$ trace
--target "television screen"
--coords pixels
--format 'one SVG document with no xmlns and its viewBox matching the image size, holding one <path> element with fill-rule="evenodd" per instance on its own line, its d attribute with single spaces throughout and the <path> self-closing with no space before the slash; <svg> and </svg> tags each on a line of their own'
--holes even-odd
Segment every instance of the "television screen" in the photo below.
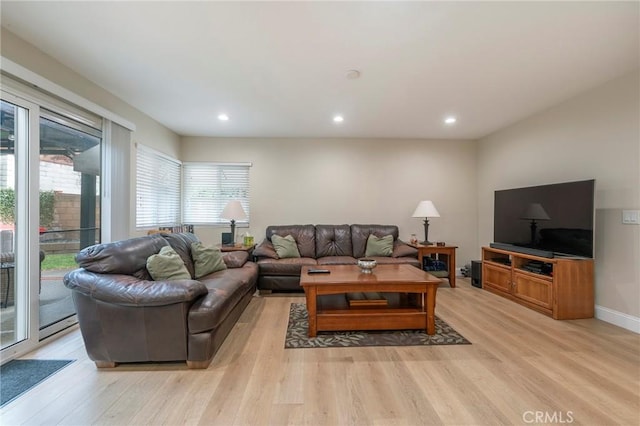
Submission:
<svg viewBox="0 0 640 426">
<path fill-rule="evenodd" d="M 494 218 L 494 242 L 525 248 L 533 255 L 537 249 L 541 252 L 551 252 L 555 255 L 566 255 L 593 258 L 594 200 L 595 179 L 585 181 L 571 182 L 495 191 Z"/>
</svg>

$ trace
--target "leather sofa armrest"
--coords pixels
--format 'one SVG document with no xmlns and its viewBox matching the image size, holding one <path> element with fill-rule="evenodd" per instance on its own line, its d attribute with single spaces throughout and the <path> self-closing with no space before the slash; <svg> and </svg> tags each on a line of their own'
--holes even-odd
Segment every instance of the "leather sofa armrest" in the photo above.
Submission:
<svg viewBox="0 0 640 426">
<path fill-rule="evenodd" d="M 271 242 L 267 239 L 264 239 L 253 251 L 253 256 L 258 257 L 278 259 L 279 258 Z"/>
<path fill-rule="evenodd" d="M 70 289 L 106 303 L 135 307 L 150 306 L 162 306 L 192 301 L 209 292 L 203 283 L 195 280 L 157 281 L 141 280 L 130 275 L 93 273 L 82 269 L 77 269 L 65 275 L 64 284 Z"/>
<path fill-rule="evenodd" d="M 404 242 L 398 239 L 399 240 L 394 241 L 393 251 L 391 256 L 395 258 L 402 257 L 410 257 L 417 258 L 418 252 L 415 248 L 410 246 Z"/>
<path fill-rule="evenodd" d="M 234 251 L 228 252 L 223 253 L 223 260 L 225 264 L 228 268 L 239 268 L 243 266 L 247 262 L 249 257 L 249 253 L 245 251 Z"/>
</svg>

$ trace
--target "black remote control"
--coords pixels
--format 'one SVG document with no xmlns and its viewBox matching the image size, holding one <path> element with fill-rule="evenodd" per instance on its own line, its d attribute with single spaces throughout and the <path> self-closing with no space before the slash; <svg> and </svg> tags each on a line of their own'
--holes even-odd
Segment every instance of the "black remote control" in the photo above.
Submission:
<svg viewBox="0 0 640 426">
<path fill-rule="evenodd" d="M 308 272 L 308 274 L 329 274 L 330 272 L 329 270 L 325 269 L 309 269 Z"/>
</svg>

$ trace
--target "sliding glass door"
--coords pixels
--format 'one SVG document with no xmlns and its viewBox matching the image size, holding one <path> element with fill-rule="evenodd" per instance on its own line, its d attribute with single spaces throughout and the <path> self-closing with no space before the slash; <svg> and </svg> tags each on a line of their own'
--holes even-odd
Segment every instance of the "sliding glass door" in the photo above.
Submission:
<svg viewBox="0 0 640 426">
<path fill-rule="evenodd" d="M 63 277 L 69 271 L 76 268 L 74 257 L 80 249 L 100 242 L 100 210 L 101 130 L 42 107 L 40 115 L 39 198 L 40 224 L 39 222 L 41 270 L 39 294 L 39 323 L 42 337 L 66 327 L 69 322 L 75 322 L 75 312 L 70 290 L 63 285 Z"/>
<path fill-rule="evenodd" d="M 32 232 L 33 225 L 38 223 L 31 208 L 33 198 L 29 188 L 32 183 L 29 173 L 34 158 L 29 153 L 37 144 L 38 130 L 34 120 L 39 111 L 38 106 L 4 93 L 2 93 L 0 113 L 1 130 L 0 139 L 0 320 L 0 339 L 2 355 L 14 353 L 35 346 L 39 338 L 37 325 L 32 314 L 32 302 L 37 295 L 37 287 L 38 283 L 37 266 L 34 262 L 32 247 L 38 245 L 37 234 Z"/>
<path fill-rule="evenodd" d="M 131 130 L 135 128 L 134 124 L 44 78 L 8 60 L 3 60 L 1 73 L 0 102 L 1 122 L 0 155 L 0 364 L 24 354 L 37 347 L 41 340 L 77 322 L 70 293 L 63 283 L 64 274 L 76 268 L 75 256 L 79 250 L 99 242 L 130 237 L 130 179 Z"/>
<path fill-rule="evenodd" d="M 72 107 L 59 105 L 54 102 L 35 103 L 2 90 L 1 103 L 0 200 L 0 337 L 2 361 L 34 348 L 40 340 L 77 322 L 71 292 L 63 285 L 63 276 L 76 267 L 74 256 L 83 248 L 100 242 L 101 215 L 102 119 L 83 112 L 70 112 Z"/>
</svg>

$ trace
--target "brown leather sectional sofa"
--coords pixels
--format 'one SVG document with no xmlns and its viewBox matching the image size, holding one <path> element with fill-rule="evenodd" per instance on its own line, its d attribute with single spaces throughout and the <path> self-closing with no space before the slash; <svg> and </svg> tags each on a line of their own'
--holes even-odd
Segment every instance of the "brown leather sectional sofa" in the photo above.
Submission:
<svg viewBox="0 0 640 426">
<path fill-rule="evenodd" d="M 380 264 L 403 263 L 420 267 L 417 257 L 417 250 L 398 239 L 398 227 L 394 225 L 378 225 L 354 224 L 352 225 L 301 225 L 269 226 L 266 230 L 266 238 L 254 249 L 253 254 L 259 267 L 258 287 L 262 292 L 277 291 L 303 291 L 299 284 L 302 266 L 308 265 L 322 267 L 322 265 L 356 264 L 358 259 L 364 257 L 368 238 L 372 234 L 378 237 L 393 235 L 394 244 L 392 256 L 388 257 L 373 257 Z M 290 235 L 294 237 L 301 257 L 279 259 L 270 239 L 274 234 L 284 237 Z"/>
<path fill-rule="evenodd" d="M 169 245 L 179 254 L 193 279 L 194 267 L 190 251 L 191 243 L 198 241 L 195 235 L 188 233 L 176 234 L 158 234 L 111 243 L 101 244 L 86 248 L 77 255 L 76 260 L 80 267 L 64 276 L 65 285 L 72 290 L 80 327 L 88 354 L 98 367 L 113 367 L 119 362 L 186 361 L 189 368 L 206 368 L 254 294 L 258 275 L 258 265 L 249 261 L 247 252 L 228 252 L 223 257 L 227 269 L 209 274 L 197 280 L 153 281 L 146 268 L 147 257 L 159 252 L 162 247 Z"/>
</svg>

